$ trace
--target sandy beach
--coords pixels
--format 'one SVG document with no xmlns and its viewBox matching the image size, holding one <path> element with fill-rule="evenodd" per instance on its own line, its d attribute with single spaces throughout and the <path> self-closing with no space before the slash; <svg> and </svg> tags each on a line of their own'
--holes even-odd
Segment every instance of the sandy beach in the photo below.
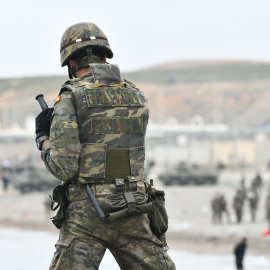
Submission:
<svg viewBox="0 0 270 270">
<path fill-rule="evenodd" d="M 262 188 L 256 222 L 252 223 L 248 205 L 246 201 L 244 212 L 244 219 L 242 224 L 236 224 L 235 217 L 232 207 L 232 201 L 235 191 L 236 183 L 227 181 L 221 179 L 218 185 L 212 186 L 163 186 L 161 182 L 155 181 L 156 188 L 165 190 L 166 196 L 166 204 L 169 217 L 169 230 L 167 233 L 168 244 L 170 248 L 183 250 L 200 253 L 225 254 L 232 254 L 233 246 L 243 237 L 248 237 L 248 248 L 247 253 L 253 255 L 267 257 L 270 261 L 270 236 L 266 237 L 261 235 L 267 228 L 267 223 L 265 219 L 265 206 L 266 187 Z M 49 218 L 53 213 L 47 213 L 44 203 L 50 192 L 35 192 L 27 194 L 22 194 L 10 187 L 7 193 L 0 191 L 0 227 L 17 227 L 28 230 L 43 230 L 57 232 L 58 230 L 54 227 Z M 210 205 L 210 201 L 216 192 L 223 193 L 227 201 L 232 222 L 228 223 L 225 216 L 222 224 L 212 224 L 211 219 L 212 215 Z M 157 169 L 151 173 L 151 177 L 157 180 Z"/>
</svg>

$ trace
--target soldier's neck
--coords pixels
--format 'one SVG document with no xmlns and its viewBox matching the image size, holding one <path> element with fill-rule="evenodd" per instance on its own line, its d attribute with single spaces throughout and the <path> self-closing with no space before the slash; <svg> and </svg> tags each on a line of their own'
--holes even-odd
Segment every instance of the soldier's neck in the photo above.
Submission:
<svg viewBox="0 0 270 270">
<path fill-rule="evenodd" d="M 89 67 L 84 67 L 86 68 L 81 68 L 77 71 L 75 73 L 77 78 L 79 78 L 86 73 L 91 71 L 91 68 Z"/>
</svg>

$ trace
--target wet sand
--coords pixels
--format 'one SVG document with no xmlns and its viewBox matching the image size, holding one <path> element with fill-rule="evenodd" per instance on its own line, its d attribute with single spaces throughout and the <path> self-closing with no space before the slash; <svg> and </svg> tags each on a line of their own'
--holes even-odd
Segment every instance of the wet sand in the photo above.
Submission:
<svg viewBox="0 0 270 270">
<path fill-rule="evenodd" d="M 232 201 L 235 191 L 235 184 L 222 181 L 216 186 L 163 186 L 161 182 L 155 181 L 156 188 L 165 190 L 166 196 L 166 205 L 169 216 L 169 230 L 167 234 L 168 244 L 170 248 L 202 253 L 223 254 L 232 254 L 233 246 L 243 237 L 248 237 L 248 254 L 267 257 L 270 261 L 270 236 L 266 237 L 262 236 L 263 231 L 267 230 L 267 223 L 265 219 L 265 204 L 266 188 L 262 189 L 257 216 L 257 221 L 252 223 L 247 201 L 245 204 L 243 224 L 236 224 L 235 217 L 232 207 Z M 53 213 L 47 213 L 44 203 L 50 192 L 35 192 L 27 194 L 21 194 L 16 190 L 10 188 L 7 194 L 0 190 L 0 227 L 17 227 L 29 230 L 35 230 L 58 231 L 51 222 L 49 218 Z M 227 201 L 232 222 L 228 223 L 225 216 L 222 224 L 212 224 L 211 219 L 212 215 L 210 205 L 210 201 L 216 192 L 220 192 L 224 194 Z M 153 178 L 156 179 L 155 173 L 152 173 Z"/>
</svg>

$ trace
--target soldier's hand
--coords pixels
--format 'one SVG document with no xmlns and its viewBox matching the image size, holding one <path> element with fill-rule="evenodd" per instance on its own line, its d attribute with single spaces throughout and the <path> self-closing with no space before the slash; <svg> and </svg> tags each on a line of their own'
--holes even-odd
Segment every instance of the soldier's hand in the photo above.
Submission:
<svg viewBox="0 0 270 270">
<path fill-rule="evenodd" d="M 37 139 L 42 136 L 46 135 L 49 136 L 51 121 L 51 119 L 54 108 L 48 108 L 44 110 L 36 117 L 35 121 L 36 125 L 36 131 L 35 129 L 36 135 L 36 139 Z"/>
</svg>

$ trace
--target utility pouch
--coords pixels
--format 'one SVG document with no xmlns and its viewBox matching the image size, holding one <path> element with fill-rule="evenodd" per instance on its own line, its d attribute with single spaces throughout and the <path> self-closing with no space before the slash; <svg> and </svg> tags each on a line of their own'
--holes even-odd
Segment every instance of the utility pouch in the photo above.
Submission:
<svg viewBox="0 0 270 270">
<path fill-rule="evenodd" d="M 59 229 L 60 229 L 63 221 L 66 208 L 68 204 L 68 199 L 66 195 L 67 186 L 68 182 L 65 182 L 65 183 L 54 188 L 52 196 L 52 199 L 51 210 L 54 211 L 58 209 L 58 210 L 55 216 L 50 219 L 52 219 L 52 223 Z M 58 203 L 57 204 L 54 208 L 54 203 Z"/>
<path fill-rule="evenodd" d="M 102 207 L 103 211 L 105 212 L 107 217 L 106 220 L 108 222 L 112 222 L 116 220 L 124 217 L 128 215 L 141 214 L 148 213 L 153 210 L 152 209 L 152 205 L 151 203 L 147 203 L 148 199 L 147 194 L 144 194 L 140 192 L 136 191 L 137 192 L 127 192 L 119 194 L 115 194 L 105 197 Z"/>
<path fill-rule="evenodd" d="M 165 206 L 165 195 L 164 191 L 160 191 L 155 189 L 153 186 L 153 180 L 150 180 L 150 184 L 146 182 L 145 183 L 148 196 L 148 200 L 152 203 L 152 211 L 148 213 L 148 217 L 150 221 L 150 226 L 154 234 L 163 242 L 164 242 L 164 235 L 168 228 L 168 217 Z"/>
<path fill-rule="evenodd" d="M 103 210 L 106 213 L 111 213 L 116 212 L 125 208 L 130 212 L 134 212 L 136 209 L 136 205 L 142 205 L 147 203 L 147 195 L 137 191 L 135 192 L 127 192 L 120 194 L 113 194 L 106 197 L 105 197 L 104 201 Z"/>
</svg>

